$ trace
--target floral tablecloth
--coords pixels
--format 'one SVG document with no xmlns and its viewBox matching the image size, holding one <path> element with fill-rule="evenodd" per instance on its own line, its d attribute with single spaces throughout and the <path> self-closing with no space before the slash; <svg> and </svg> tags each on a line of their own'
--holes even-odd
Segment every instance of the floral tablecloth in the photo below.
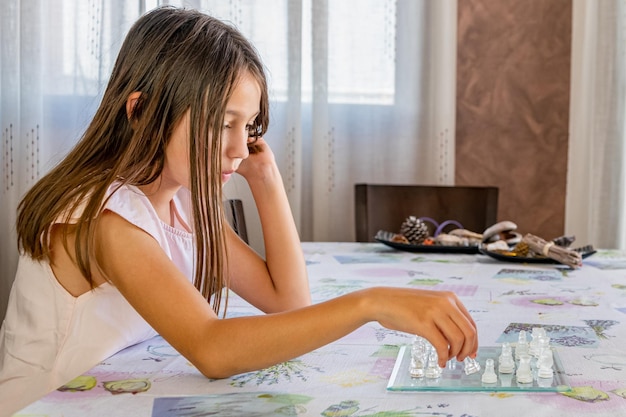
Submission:
<svg viewBox="0 0 626 417">
<path fill-rule="evenodd" d="M 505 263 L 482 255 L 415 253 L 401 252 L 377 243 L 334 243 L 304 242 L 304 247 L 314 303 L 359 289 L 381 285 L 453 291 L 462 299 L 478 324 L 481 346 L 496 346 L 505 341 L 515 341 L 520 330 L 543 326 L 550 333 L 552 345 L 557 348 L 571 391 L 565 393 L 497 392 L 390 392 L 387 386 L 400 347 L 410 343 L 413 336 L 383 328 L 376 323 L 366 325 L 336 342 L 295 359 L 269 368 L 220 380 L 206 379 L 184 358 L 158 337 L 127 349 L 104 361 L 81 377 L 21 411 L 18 416 L 210 416 L 361 416 L 439 416 L 462 417 L 495 416 L 607 416 L 626 415 L 626 253 L 602 250 L 585 260 L 583 268 L 572 270 L 560 265 Z M 229 316 L 260 314 L 233 294 L 229 302 Z"/>
</svg>

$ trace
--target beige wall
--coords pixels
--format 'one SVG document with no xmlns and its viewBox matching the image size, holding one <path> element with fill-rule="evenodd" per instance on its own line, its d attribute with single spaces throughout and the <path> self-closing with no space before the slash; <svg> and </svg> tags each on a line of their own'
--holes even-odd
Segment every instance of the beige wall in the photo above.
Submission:
<svg viewBox="0 0 626 417">
<path fill-rule="evenodd" d="M 456 166 L 455 181 L 457 185 L 494 185 L 500 188 L 498 220 L 513 220 L 521 233 L 532 233 L 545 238 L 553 238 L 564 234 L 564 220 L 568 140 L 572 4 L 572 0 L 458 0 L 457 108 L 456 131 Z"/>
</svg>

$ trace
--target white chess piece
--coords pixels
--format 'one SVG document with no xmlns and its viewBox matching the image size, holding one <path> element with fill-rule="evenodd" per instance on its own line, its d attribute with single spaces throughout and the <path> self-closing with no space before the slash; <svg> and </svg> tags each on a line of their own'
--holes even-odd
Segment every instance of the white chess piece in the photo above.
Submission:
<svg viewBox="0 0 626 417">
<path fill-rule="evenodd" d="M 513 357 L 512 349 L 509 343 L 506 342 L 502 344 L 502 349 L 501 354 L 499 358 L 499 367 L 498 371 L 503 374 L 513 374 L 515 367 L 515 363 Z"/>
<path fill-rule="evenodd" d="M 526 336 L 526 332 L 525 330 L 521 330 L 518 336 L 518 340 L 515 351 L 515 357 L 518 361 L 519 360 L 521 356 L 529 354 L 529 343 Z"/>
<path fill-rule="evenodd" d="M 481 382 L 488 384 L 492 384 L 497 382 L 497 374 L 495 373 L 494 364 L 494 360 L 490 358 L 489 357 L 486 361 L 485 366 L 485 370 L 481 378 Z"/>
<path fill-rule="evenodd" d="M 553 378 L 553 367 L 554 361 L 552 349 L 549 346 L 542 349 L 537 362 L 538 370 L 538 378 Z"/>
<path fill-rule="evenodd" d="M 411 346 L 411 359 L 409 371 L 412 378 L 419 378 L 424 377 L 425 373 L 428 352 L 428 348 L 426 344 L 423 339 L 419 338 L 419 339 L 416 338 L 413 342 Z"/>
<path fill-rule="evenodd" d="M 529 344 L 529 353 L 531 356 L 538 357 L 540 348 L 539 343 L 540 345 L 540 339 L 547 337 L 546 330 L 541 327 L 533 327 L 531 334 L 531 340 Z"/>
<path fill-rule="evenodd" d="M 482 369 L 480 365 L 475 359 L 468 357 L 467 356 L 464 360 L 464 371 L 466 375 L 470 375 L 478 372 Z"/>
<path fill-rule="evenodd" d="M 519 361 L 519 365 L 516 374 L 516 378 L 518 383 L 524 383 L 522 384 L 531 383 L 533 379 L 530 362 L 532 356 L 525 354 L 520 356 Z"/>
<path fill-rule="evenodd" d="M 438 356 L 435 350 L 433 348 L 429 354 L 428 359 L 428 363 L 427 367 L 425 371 L 425 377 L 430 379 L 434 379 L 439 378 L 442 374 L 442 370 L 438 364 Z"/>
</svg>

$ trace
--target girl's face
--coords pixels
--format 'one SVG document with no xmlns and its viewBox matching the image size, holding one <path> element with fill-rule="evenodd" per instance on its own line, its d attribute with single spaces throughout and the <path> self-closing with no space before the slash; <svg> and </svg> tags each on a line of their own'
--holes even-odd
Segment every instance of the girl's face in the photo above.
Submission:
<svg viewBox="0 0 626 417">
<path fill-rule="evenodd" d="M 244 72 L 235 86 L 230 99 L 227 104 L 223 123 L 222 142 L 222 166 L 221 179 L 224 184 L 238 168 L 240 163 L 249 156 L 247 144 L 250 140 L 248 134 L 249 130 L 260 110 L 261 90 L 255 78 L 249 72 Z M 188 138 L 190 113 L 189 109 L 174 130 L 167 146 L 164 166 L 162 176 L 162 185 L 177 186 L 182 186 L 189 188 L 190 184 L 189 173 L 189 161 Z"/>
<path fill-rule="evenodd" d="M 226 183 L 231 176 L 238 168 L 240 163 L 249 156 L 249 153 L 247 144 L 253 139 L 249 137 L 249 131 L 260 111 L 261 90 L 255 78 L 248 72 L 244 72 L 236 85 L 230 99 L 227 104 L 223 125 L 222 140 L 222 183 Z"/>
</svg>

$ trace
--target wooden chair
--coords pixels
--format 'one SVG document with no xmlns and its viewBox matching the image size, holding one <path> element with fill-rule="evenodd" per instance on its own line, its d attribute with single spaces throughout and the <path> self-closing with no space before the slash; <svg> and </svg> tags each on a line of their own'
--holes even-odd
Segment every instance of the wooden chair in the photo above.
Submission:
<svg viewBox="0 0 626 417">
<path fill-rule="evenodd" d="M 244 213 L 242 201 L 239 199 L 229 199 L 224 202 L 225 214 L 227 220 L 234 230 L 245 243 L 249 243 L 248 239 L 247 230 Z"/>
<path fill-rule="evenodd" d="M 498 187 L 407 185 L 355 184 L 355 208 L 356 242 L 372 242 L 378 230 L 384 230 L 398 233 L 403 220 L 412 215 L 418 217 L 429 217 L 440 223 L 449 220 L 454 220 L 462 224 L 465 229 L 480 233 L 497 221 Z"/>
</svg>

